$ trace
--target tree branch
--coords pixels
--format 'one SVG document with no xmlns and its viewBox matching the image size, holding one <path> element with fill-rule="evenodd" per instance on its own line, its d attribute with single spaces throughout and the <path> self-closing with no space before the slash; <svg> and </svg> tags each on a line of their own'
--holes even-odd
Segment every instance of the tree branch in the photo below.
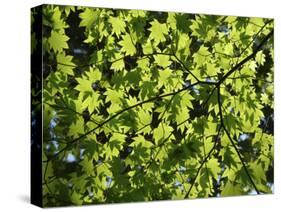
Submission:
<svg viewBox="0 0 281 212">
<path fill-rule="evenodd" d="M 272 20 L 270 20 L 263 25 L 255 35 L 252 40 L 252 42 L 251 42 L 240 52 L 239 57 L 248 49 L 257 37 L 262 31 L 269 23 L 273 22 L 273 18 Z"/>
<path fill-rule="evenodd" d="M 251 78 L 253 80 L 261 81 L 265 83 L 273 83 L 273 81 L 268 81 L 264 79 L 255 77 L 250 75 L 241 75 L 237 77 L 228 77 L 228 79 L 236 80 L 239 79 L 247 79 Z"/>
<path fill-rule="evenodd" d="M 268 33 L 261 42 L 250 55 L 245 58 L 240 62 L 236 65 L 230 70 L 219 80 L 218 84 L 220 84 L 227 78 L 237 70 L 243 65 L 251 59 L 254 58 L 257 53 L 262 47 L 273 35 L 273 29 L 269 34 Z"/>
<path fill-rule="evenodd" d="M 222 106 L 220 90 L 220 86 L 218 86 L 218 100 L 219 110 L 219 114 L 221 125 L 224 131 L 226 132 L 227 136 L 235 150 L 239 158 L 240 162 L 241 162 L 246 174 L 248 177 L 257 194 L 260 194 L 259 189 L 258 191 L 257 187 L 254 182 L 250 174 L 242 157 L 242 156 L 239 151 L 231 136 L 229 132 L 226 128 L 224 124 L 222 110 Z"/>
<path fill-rule="evenodd" d="M 50 158 L 47 161 L 49 161 L 57 156 L 68 148 L 68 146 L 78 141 L 86 136 L 90 134 L 99 128 L 103 126 L 107 123 L 115 118 L 121 114 L 132 109 L 142 105 L 146 103 L 148 103 L 168 96 L 172 96 L 184 91 L 198 84 L 200 84 L 200 82 L 195 82 L 197 83 L 194 83 L 177 91 L 169 93 L 154 97 L 151 98 L 143 101 L 136 104 L 123 109 L 113 115 L 107 119 L 103 122 L 99 124 L 94 128 L 81 135 L 73 140 L 67 143 L 67 145 Z M 45 162 L 47 162 L 46 161 L 42 161 Z"/>
<path fill-rule="evenodd" d="M 189 70 L 186 66 L 176 55 L 177 54 L 173 54 L 173 55 L 176 59 L 188 73 L 194 77 L 197 81 L 197 82 L 201 82 L 201 80 L 200 80 L 190 71 Z"/>
<path fill-rule="evenodd" d="M 212 154 L 215 149 L 219 139 L 219 136 L 222 126 L 220 125 L 218 132 L 216 136 L 214 145 L 210 151 L 209 151 L 207 155 L 203 160 L 198 169 L 191 185 L 189 188 L 189 189 L 184 198 L 185 198 L 185 199 L 189 197 L 191 191 L 202 168 Z"/>
</svg>

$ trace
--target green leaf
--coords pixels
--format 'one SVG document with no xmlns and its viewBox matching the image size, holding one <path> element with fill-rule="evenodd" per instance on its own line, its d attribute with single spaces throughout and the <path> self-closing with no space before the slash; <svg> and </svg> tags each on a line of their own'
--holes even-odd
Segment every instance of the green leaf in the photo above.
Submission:
<svg viewBox="0 0 281 212">
<path fill-rule="evenodd" d="M 202 66 L 206 64 L 206 58 L 210 55 L 210 51 L 209 53 L 208 48 L 202 45 L 201 46 L 197 52 L 193 54 L 195 55 L 191 56 L 194 58 L 194 61 L 198 66 Z"/>
<path fill-rule="evenodd" d="M 81 13 L 79 15 L 80 19 L 81 17 L 81 21 L 79 25 L 80 26 L 85 27 L 89 29 L 94 26 L 92 25 L 98 20 L 99 16 L 99 12 L 94 10 L 90 8 L 85 8 L 85 10 Z"/>
<path fill-rule="evenodd" d="M 257 184 L 265 184 L 266 182 L 266 173 L 261 163 L 257 161 L 250 164 L 250 170 L 252 171 L 254 179 Z"/>
<path fill-rule="evenodd" d="M 206 42 L 210 41 L 216 34 L 216 30 L 215 27 L 217 23 L 216 22 L 216 16 L 212 16 L 201 15 L 197 16 L 196 16 L 195 20 L 192 20 L 192 24 L 190 27 L 191 31 L 192 29 L 192 34 L 193 36 L 197 36 L 200 39 L 205 41 Z"/>
<path fill-rule="evenodd" d="M 162 24 L 158 22 L 159 21 L 155 19 L 151 22 L 150 23 L 151 27 L 147 30 L 151 31 L 150 35 L 150 39 L 153 39 L 156 43 L 157 44 L 161 42 L 164 42 L 166 40 L 165 35 L 168 35 L 168 29 L 166 25 L 167 24 Z"/>
<path fill-rule="evenodd" d="M 134 138 L 134 142 L 129 146 L 137 146 L 139 145 L 146 148 L 150 148 L 154 145 L 153 144 L 145 139 L 142 135 L 138 135 L 138 137 Z"/>
<path fill-rule="evenodd" d="M 255 71 L 257 67 L 257 65 L 255 61 L 250 61 L 248 65 L 250 69 L 250 70 Z M 260 60 L 260 62 L 261 62 L 261 61 Z"/>
<path fill-rule="evenodd" d="M 76 204 L 77 205 L 82 205 L 83 201 L 82 199 L 82 195 L 78 193 L 75 191 L 71 194 L 71 199 L 72 203 Z"/>
<path fill-rule="evenodd" d="M 139 109 L 141 110 L 138 113 L 138 121 L 137 126 L 138 124 L 138 129 L 142 129 L 143 132 L 145 132 L 149 133 L 151 128 L 150 128 L 149 124 L 150 125 L 152 121 L 151 113 L 150 115 L 149 111 L 143 109 Z"/>
<path fill-rule="evenodd" d="M 218 124 L 214 122 L 210 121 L 209 122 L 208 120 L 207 125 L 204 130 L 204 135 L 207 137 L 211 135 L 215 135 L 217 131 L 217 126 Z"/>
<path fill-rule="evenodd" d="M 93 95 L 90 95 L 83 101 L 82 106 L 84 108 L 88 108 L 89 112 L 90 113 L 91 113 L 96 109 L 97 109 L 101 102 L 99 99 L 99 95 L 97 93 L 93 93 Z"/>
<path fill-rule="evenodd" d="M 188 35 L 188 34 L 183 33 L 179 33 L 177 43 L 177 52 L 176 52 L 179 57 L 185 59 L 190 55 L 190 47 L 189 49 L 191 42 L 192 44 L 192 41 Z"/>
<path fill-rule="evenodd" d="M 153 52 L 153 45 L 149 39 L 147 42 L 142 45 L 144 55 L 145 54 L 152 54 Z"/>
<path fill-rule="evenodd" d="M 168 67 L 172 62 L 170 60 L 170 56 L 166 55 L 156 54 L 158 55 L 154 55 L 155 62 L 160 66 L 164 68 Z"/>
<path fill-rule="evenodd" d="M 172 71 L 170 69 L 167 69 L 159 71 L 159 83 L 162 85 L 166 83 L 168 79 L 172 76 Z"/>
<path fill-rule="evenodd" d="M 124 21 L 125 20 L 123 20 L 119 17 L 110 17 L 109 20 L 109 22 L 112 26 L 112 32 L 116 34 L 118 38 L 120 36 L 122 32 L 125 32 L 125 29 L 126 25 Z"/>
<path fill-rule="evenodd" d="M 69 55 L 65 55 L 65 53 L 61 53 L 57 55 L 57 65 L 58 63 L 57 68 L 60 72 L 61 71 L 66 74 L 73 76 L 74 74 L 73 69 L 77 66 L 72 62 L 73 58 L 73 57 Z"/>
<path fill-rule="evenodd" d="M 90 67 L 89 71 L 85 74 L 88 76 L 89 81 L 94 82 L 101 80 L 102 75 L 100 71 L 98 70 L 100 69 Z"/>
<path fill-rule="evenodd" d="M 217 68 L 215 64 L 209 63 L 207 63 L 207 75 L 210 76 L 216 76 L 219 72 L 219 68 Z"/>
<path fill-rule="evenodd" d="M 255 57 L 255 59 L 259 65 L 264 65 L 265 60 L 265 56 L 262 51 L 258 51 Z"/>
<path fill-rule="evenodd" d="M 113 61 L 115 62 L 112 62 L 111 69 L 118 71 L 119 70 L 123 70 L 125 67 L 124 59 L 123 58 L 124 56 L 122 54 L 118 53 L 116 53 L 114 58 Z"/>
<path fill-rule="evenodd" d="M 125 135 L 124 135 L 117 133 L 113 133 L 112 137 L 111 137 L 106 146 L 105 151 L 105 157 L 111 159 L 114 157 L 116 157 L 119 155 L 120 149 L 121 151 L 123 147 L 123 143 L 125 143 Z"/>
<path fill-rule="evenodd" d="M 69 133 L 67 133 L 71 136 L 75 136 L 73 137 L 80 135 L 84 133 L 84 121 L 82 117 L 79 117 L 75 122 L 70 125 L 69 129 Z"/>
<path fill-rule="evenodd" d="M 154 139 L 155 137 L 155 142 L 156 144 L 160 144 L 161 142 L 162 141 L 166 139 L 170 136 L 170 134 L 173 130 L 173 128 L 164 123 L 159 125 L 158 126 L 158 127 L 154 129 L 153 133 Z"/>
<path fill-rule="evenodd" d="M 136 49 L 134 44 L 129 34 L 126 34 L 122 36 L 122 40 L 119 43 L 119 44 L 122 48 L 121 49 L 122 52 L 125 52 L 125 55 L 129 55 L 133 56 L 136 52 Z"/>
<path fill-rule="evenodd" d="M 108 89 L 106 93 L 106 102 L 110 102 L 109 101 L 113 103 L 113 104 L 117 104 L 121 103 L 121 100 L 123 96 L 123 92 L 121 90 L 117 91 L 117 90 Z"/>
<path fill-rule="evenodd" d="M 61 16 L 62 16 L 62 14 L 59 8 L 60 7 L 55 7 L 54 9 L 54 13 L 53 13 L 51 18 L 52 22 L 53 29 L 62 29 L 67 27 L 67 25 L 64 20 L 63 20 Z"/>
<path fill-rule="evenodd" d="M 61 34 L 55 31 L 52 31 L 51 34 L 50 38 L 48 40 L 50 47 L 50 48 L 54 50 L 54 52 L 58 52 L 59 53 L 63 51 L 63 49 L 67 49 L 68 47 L 67 41 L 69 40 L 69 37 L 63 34 Z"/>
<path fill-rule="evenodd" d="M 86 156 L 85 157 L 79 164 L 82 166 L 84 171 L 87 175 L 91 175 L 93 173 L 94 169 L 93 161 L 92 158 L 90 158 Z"/>
<path fill-rule="evenodd" d="M 211 171 L 211 175 L 216 179 L 218 179 L 218 177 L 222 169 L 221 168 L 219 163 L 217 159 L 212 158 L 208 160 L 206 164 L 207 164 L 208 169 Z"/>
<path fill-rule="evenodd" d="M 78 85 L 74 88 L 77 90 L 83 93 L 87 92 L 91 93 L 93 92 L 92 85 L 93 81 L 91 81 L 85 77 L 81 77 L 83 78 L 78 78 L 76 79 L 78 83 Z"/>
<path fill-rule="evenodd" d="M 232 183 L 231 181 L 227 181 L 227 182 L 223 189 L 221 193 L 222 196 L 232 196 L 244 194 L 244 192 L 240 185 L 236 183 Z"/>
</svg>

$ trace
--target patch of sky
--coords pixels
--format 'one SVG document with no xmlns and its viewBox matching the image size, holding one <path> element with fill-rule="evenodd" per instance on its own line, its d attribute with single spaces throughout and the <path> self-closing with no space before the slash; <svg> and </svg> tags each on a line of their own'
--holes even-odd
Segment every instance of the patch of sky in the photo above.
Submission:
<svg viewBox="0 0 281 212">
<path fill-rule="evenodd" d="M 83 159 L 84 157 L 84 155 L 83 155 L 85 151 L 86 150 L 82 148 L 81 150 L 80 148 L 80 159 Z"/>
<path fill-rule="evenodd" d="M 181 182 L 177 181 L 176 181 L 174 185 L 175 187 L 179 187 L 183 192 L 184 189 L 183 184 Z"/>
<path fill-rule="evenodd" d="M 112 182 L 112 178 L 108 176 L 106 176 L 106 180 L 105 185 L 108 189 L 109 188 Z"/>
<path fill-rule="evenodd" d="M 206 82 L 215 83 L 216 81 L 214 79 L 210 78 L 206 78 L 205 82 L 206 80 Z"/>
<path fill-rule="evenodd" d="M 193 86 L 192 89 L 195 93 L 197 95 L 201 94 L 200 93 L 199 89 L 195 86 Z"/>
<path fill-rule="evenodd" d="M 54 145 L 55 149 L 58 149 L 59 145 L 57 141 L 56 140 L 52 140 L 51 143 Z"/>
<path fill-rule="evenodd" d="M 76 155 L 71 154 L 73 153 L 68 153 L 66 157 L 66 162 L 71 163 L 75 162 L 77 160 L 75 156 Z"/>
<path fill-rule="evenodd" d="M 186 168 L 182 166 L 179 167 L 179 172 L 181 172 L 181 173 L 186 171 Z"/>
<path fill-rule="evenodd" d="M 240 135 L 238 139 L 238 141 L 244 141 L 250 138 L 250 136 L 248 134 L 244 133 Z"/>
<path fill-rule="evenodd" d="M 223 25 L 219 27 L 219 31 L 223 32 L 225 35 L 229 35 L 230 32 L 228 26 L 227 25 Z"/>
<path fill-rule="evenodd" d="M 190 81 L 188 81 L 184 82 L 185 89 L 186 87 L 187 89 L 190 85 Z"/>
<path fill-rule="evenodd" d="M 83 54 L 84 55 L 88 53 L 85 49 L 78 48 L 74 48 L 73 51 L 74 54 Z"/>
</svg>

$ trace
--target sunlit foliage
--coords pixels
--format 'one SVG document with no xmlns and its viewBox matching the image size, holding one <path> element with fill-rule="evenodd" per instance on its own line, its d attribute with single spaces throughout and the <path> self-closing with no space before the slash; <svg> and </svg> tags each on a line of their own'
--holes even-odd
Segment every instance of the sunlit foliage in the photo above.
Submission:
<svg viewBox="0 0 281 212">
<path fill-rule="evenodd" d="M 79 205 L 85 204 L 211 197 L 250 194 L 272 193 L 273 183 L 273 19 L 235 17 L 127 10 L 99 9 L 95 8 L 46 5 L 43 9 L 43 86 L 42 93 L 44 125 L 42 185 L 44 206 Z M 32 34 L 33 43 L 36 49 L 36 35 Z"/>
</svg>

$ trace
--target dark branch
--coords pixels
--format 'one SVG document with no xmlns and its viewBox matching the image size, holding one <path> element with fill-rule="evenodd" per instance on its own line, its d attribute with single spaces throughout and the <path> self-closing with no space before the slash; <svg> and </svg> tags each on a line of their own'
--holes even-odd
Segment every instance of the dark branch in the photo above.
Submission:
<svg viewBox="0 0 281 212">
<path fill-rule="evenodd" d="M 78 141 L 88 135 L 92 133 L 99 128 L 100 128 L 110 121 L 112 120 L 121 114 L 132 109 L 147 103 L 154 101 L 158 99 L 162 99 L 162 98 L 175 95 L 188 89 L 198 84 L 200 84 L 200 82 L 197 82 L 190 85 L 189 86 L 174 92 L 169 93 L 154 97 L 151 98 L 143 101 L 136 104 L 123 109 L 124 110 L 121 110 L 110 117 L 103 122 L 99 124 L 94 128 L 81 135 L 73 140 L 67 143 L 67 145 L 59 151 L 52 157 L 47 160 L 48 161 L 49 161 L 57 156 L 68 148 L 68 146 Z M 44 161 L 42 162 L 47 162 L 45 161 Z"/>
<path fill-rule="evenodd" d="M 226 128 L 224 124 L 223 116 L 222 111 L 222 106 L 220 90 L 220 86 L 219 85 L 217 89 L 218 95 L 218 100 L 219 110 L 219 114 L 221 125 L 224 131 L 226 132 L 227 136 L 235 150 L 239 158 L 240 162 L 241 162 L 246 174 L 248 177 L 257 194 L 261 194 L 260 193 L 251 176 L 243 159 L 242 156 L 239 151 L 231 136 L 229 132 Z"/>
<path fill-rule="evenodd" d="M 173 54 L 173 55 L 176 59 L 188 73 L 194 77 L 197 81 L 197 82 L 201 82 L 202 81 L 198 79 L 186 66 L 176 55 L 177 54 Z"/>
<path fill-rule="evenodd" d="M 237 70 L 243 65 L 251 59 L 254 58 L 257 53 L 263 46 L 273 35 L 273 30 L 265 37 L 264 38 L 261 42 L 250 55 L 245 58 L 240 62 L 236 65 L 229 71 L 219 80 L 218 84 L 220 84 L 227 78 Z"/>
<path fill-rule="evenodd" d="M 239 57 L 248 49 L 255 40 L 257 37 L 269 23 L 273 22 L 273 18 L 272 20 L 270 20 L 263 25 L 255 35 L 252 40 L 252 42 L 251 42 L 240 52 Z"/>
<path fill-rule="evenodd" d="M 194 176 L 193 181 L 190 187 L 189 188 L 189 189 L 184 198 L 185 198 L 185 199 L 189 197 L 191 191 L 201 170 L 204 165 L 209 159 L 215 149 L 219 139 L 219 136 L 222 126 L 220 126 L 217 134 L 215 140 L 215 142 L 212 148 L 208 153 L 206 157 L 204 158 L 199 167 L 197 170 L 195 177 Z"/>
</svg>

